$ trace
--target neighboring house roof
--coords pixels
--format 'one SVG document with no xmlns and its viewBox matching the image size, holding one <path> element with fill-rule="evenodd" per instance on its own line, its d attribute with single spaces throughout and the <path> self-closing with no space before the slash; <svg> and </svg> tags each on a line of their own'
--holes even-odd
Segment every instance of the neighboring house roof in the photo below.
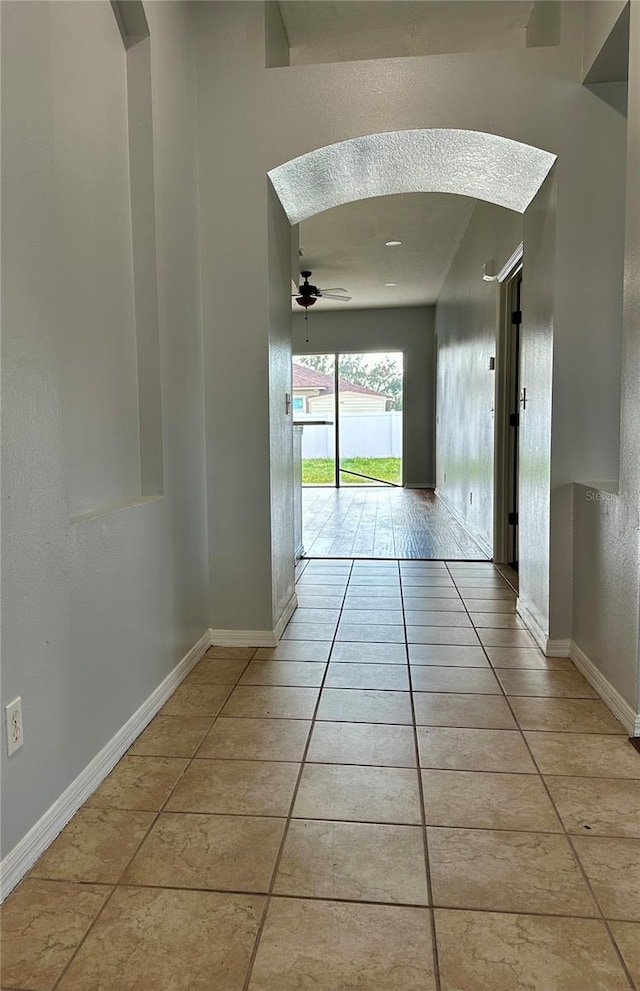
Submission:
<svg viewBox="0 0 640 991">
<path fill-rule="evenodd" d="M 293 389 L 319 389 L 326 395 L 334 393 L 335 379 L 333 375 L 327 374 L 305 366 L 293 362 Z M 371 388 L 353 383 L 347 380 L 339 379 L 339 390 L 382 397 L 390 400 L 392 397 Z"/>
</svg>

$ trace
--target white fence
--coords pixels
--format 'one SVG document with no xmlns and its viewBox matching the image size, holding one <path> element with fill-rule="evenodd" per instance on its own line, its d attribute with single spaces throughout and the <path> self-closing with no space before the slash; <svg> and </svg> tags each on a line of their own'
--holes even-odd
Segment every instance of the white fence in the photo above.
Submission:
<svg viewBox="0 0 640 991">
<path fill-rule="evenodd" d="M 402 412 L 398 411 L 385 412 L 359 413 L 340 413 L 340 457 L 402 457 Z M 335 456 L 335 425 L 325 425 L 305 426 L 302 439 L 302 459 L 328 458 Z M 305 416 L 296 416 L 297 422 L 304 422 Z"/>
</svg>

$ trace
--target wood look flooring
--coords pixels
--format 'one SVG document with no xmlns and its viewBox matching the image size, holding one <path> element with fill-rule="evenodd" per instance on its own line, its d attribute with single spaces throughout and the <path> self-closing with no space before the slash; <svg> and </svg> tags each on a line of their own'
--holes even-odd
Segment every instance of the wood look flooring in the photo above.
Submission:
<svg viewBox="0 0 640 991">
<path fill-rule="evenodd" d="M 308 487 L 303 489 L 303 541 L 306 557 L 332 557 L 411 559 L 488 560 L 487 555 L 459 523 L 432 490 L 353 486 L 340 488 Z"/>
</svg>

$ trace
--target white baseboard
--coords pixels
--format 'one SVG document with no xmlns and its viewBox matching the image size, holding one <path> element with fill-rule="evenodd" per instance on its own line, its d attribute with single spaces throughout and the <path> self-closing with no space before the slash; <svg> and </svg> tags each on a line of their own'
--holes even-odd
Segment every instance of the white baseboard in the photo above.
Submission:
<svg viewBox="0 0 640 991">
<path fill-rule="evenodd" d="M 518 598 L 516 604 L 516 612 L 522 619 L 538 645 L 545 655 L 551 657 L 570 657 L 571 642 L 570 638 L 551 638 L 541 625 L 537 617 L 522 598 Z"/>
<path fill-rule="evenodd" d="M 524 622 L 528 630 L 534 638 L 537 644 L 543 652 L 546 652 L 548 639 L 548 635 L 539 623 L 538 619 L 520 596 L 516 601 L 516 612 Z"/>
<path fill-rule="evenodd" d="M 274 636 L 276 639 L 276 644 L 279 642 L 286 627 L 293 614 L 297 608 L 298 604 L 296 591 L 294 591 L 289 601 L 283 611 L 279 620 L 274 629 Z"/>
<path fill-rule="evenodd" d="M 207 650 L 211 642 L 208 630 L 148 698 L 83 770 L 62 794 L 0 863 L 0 899 L 4 899 L 61 831 L 79 808 L 96 789 L 151 720 L 176 688 Z"/>
<path fill-rule="evenodd" d="M 590 659 L 575 642 L 570 641 L 570 656 L 576 666 L 599 695 L 602 700 L 621 723 L 630 736 L 640 736 L 640 714 L 635 712 L 633 708 L 620 694 Z"/>
<path fill-rule="evenodd" d="M 633 708 L 620 694 L 591 660 L 571 638 L 551 639 L 538 623 L 534 615 L 522 600 L 518 599 L 516 609 L 536 641 L 546 656 L 570 658 L 599 696 L 631 736 L 640 736 L 640 714 L 635 712 Z"/>
<path fill-rule="evenodd" d="M 273 630 L 236 630 L 210 629 L 209 633 L 211 644 L 221 646 L 268 647 L 276 647 L 279 642 L 286 626 L 297 607 L 297 597 L 295 591 L 283 611 L 281 616 Z"/>
<path fill-rule="evenodd" d="M 209 632 L 211 644 L 215 646 L 263 647 L 272 647 L 277 646 L 278 640 L 275 635 L 274 631 L 264 630 L 254 630 L 216 629 L 212 628 Z"/>
<path fill-rule="evenodd" d="M 547 645 L 545 651 L 546 656 L 562 658 L 567 658 L 571 656 L 571 650 L 572 642 L 570 638 L 554 639 L 549 638 L 547 641 Z"/>
<path fill-rule="evenodd" d="M 463 527 L 466 532 L 489 558 L 493 559 L 493 547 L 482 537 L 472 531 L 469 527 L 466 520 L 459 511 L 442 493 L 438 488 L 435 488 L 435 494 L 442 502 L 457 522 Z"/>
</svg>

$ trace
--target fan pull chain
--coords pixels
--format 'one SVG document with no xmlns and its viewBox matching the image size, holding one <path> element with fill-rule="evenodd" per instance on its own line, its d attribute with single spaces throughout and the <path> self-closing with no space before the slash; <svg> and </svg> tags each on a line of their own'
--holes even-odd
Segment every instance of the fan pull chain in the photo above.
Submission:
<svg viewBox="0 0 640 991">
<path fill-rule="evenodd" d="M 305 316 L 306 334 L 306 338 L 304 342 L 309 343 L 308 321 L 308 311 L 309 310 L 305 309 Z"/>
</svg>

